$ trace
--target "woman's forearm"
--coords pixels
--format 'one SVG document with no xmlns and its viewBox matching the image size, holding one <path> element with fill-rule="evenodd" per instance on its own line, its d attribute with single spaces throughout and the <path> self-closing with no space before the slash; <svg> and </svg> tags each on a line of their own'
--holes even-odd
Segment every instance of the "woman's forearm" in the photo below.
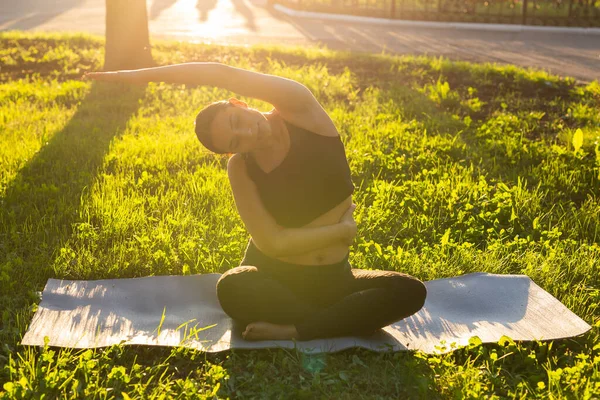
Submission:
<svg viewBox="0 0 600 400">
<path fill-rule="evenodd" d="M 286 228 L 282 229 L 274 240 L 269 249 L 272 257 L 281 257 L 297 255 L 332 246 L 344 242 L 351 243 L 355 233 L 349 225 L 345 223 L 337 223 L 337 224 L 318 227 L 302 228 Z"/>
<path fill-rule="evenodd" d="M 342 243 L 347 244 L 348 246 L 352 244 L 357 233 L 357 225 L 353 215 L 356 205 L 352 204 L 341 217 L 339 222 L 335 224 L 317 227 L 289 228 L 285 228 L 281 229 L 271 242 L 272 246 L 270 246 L 275 254 L 270 256 L 281 257 L 298 255 L 325 248 Z"/>
</svg>

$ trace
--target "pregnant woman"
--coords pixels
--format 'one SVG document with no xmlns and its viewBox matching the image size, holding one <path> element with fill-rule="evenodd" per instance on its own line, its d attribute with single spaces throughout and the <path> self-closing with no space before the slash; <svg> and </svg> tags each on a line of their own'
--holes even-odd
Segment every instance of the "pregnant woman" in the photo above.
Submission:
<svg viewBox="0 0 600 400">
<path fill-rule="evenodd" d="M 251 237 L 240 266 L 226 271 L 217 282 L 217 295 L 223 310 L 240 325 L 243 337 L 248 340 L 287 339 L 307 340 L 339 336 L 370 334 L 378 329 L 416 313 L 424 304 L 427 292 L 422 282 L 405 274 L 389 271 L 352 269 L 348 261 L 349 248 L 356 234 L 356 224 L 352 215 L 355 206 L 352 201 L 353 186 L 343 144 L 334 123 L 310 91 L 303 85 L 293 80 L 215 63 L 187 63 L 147 69 L 90 73 L 85 76 L 91 79 L 137 83 L 160 82 L 214 86 L 270 103 L 274 108 L 266 113 L 250 107 L 235 98 L 210 104 L 197 114 L 195 128 L 198 139 L 208 149 L 216 153 L 233 153 L 228 163 L 228 174 L 238 212 Z"/>
</svg>

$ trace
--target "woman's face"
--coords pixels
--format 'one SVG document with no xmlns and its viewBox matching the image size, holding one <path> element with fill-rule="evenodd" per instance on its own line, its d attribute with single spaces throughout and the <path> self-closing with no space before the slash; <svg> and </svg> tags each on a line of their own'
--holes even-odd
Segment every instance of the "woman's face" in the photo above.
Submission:
<svg viewBox="0 0 600 400">
<path fill-rule="evenodd" d="M 271 134 L 271 127 L 269 122 L 261 112 L 255 109 L 251 109 L 244 105 L 237 103 L 230 103 L 230 105 L 217 113 L 211 124 L 210 134 L 212 135 L 212 142 L 216 148 L 225 152 L 232 153 L 245 153 L 262 147 Z"/>
</svg>

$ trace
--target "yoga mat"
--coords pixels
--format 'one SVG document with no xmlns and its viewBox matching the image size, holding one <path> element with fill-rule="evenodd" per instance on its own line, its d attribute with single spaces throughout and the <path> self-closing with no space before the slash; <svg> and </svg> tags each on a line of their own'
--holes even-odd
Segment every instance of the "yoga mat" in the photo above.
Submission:
<svg viewBox="0 0 600 400">
<path fill-rule="evenodd" d="M 167 276 L 89 281 L 49 280 L 42 294 L 42 300 L 22 341 L 24 345 L 44 345 L 44 337 L 48 337 L 50 346 L 77 348 L 102 347 L 120 343 L 145 345 L 182 346 L 215 352 L 236 348 L 296 348 L 305 353 L 334 352 L 353 347 L 360 347 L 378 351 L 420 350 L 427 353 L 450 351 L 452 342 L 459 346 L 466 345 L 471 337 L 478 336 L 482 342 L 496 342 L 504 335 L 516 340 L 548 340 L 580 335 L 592 328 L 526 276 L 473 273 L 462 276 L 425 282 L 428 295 L 424 308 L 414 315 L 384 328 L 369 336 L 344 337 L 306 341 L 245 341 L 240 335 L 241 327 L 232 327 L 232 321 L 222 310 L 217 300 L 215 286 L 221 274 L 207 274 L 187 276 Z M 438 348 L 443 340 L 447 349 Z"/>
</svg>

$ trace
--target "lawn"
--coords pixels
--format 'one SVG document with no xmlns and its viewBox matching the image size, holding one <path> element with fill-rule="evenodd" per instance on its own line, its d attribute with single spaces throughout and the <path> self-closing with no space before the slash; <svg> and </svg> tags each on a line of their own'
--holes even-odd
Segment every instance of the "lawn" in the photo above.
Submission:
<svg viewBox="0 0 600 400">
<path fill-rule="evenodd" d="M 473 344 L 443 356 L 410 352 L 382 354 L 356 349 L 330 354 L 309 356 L 287 350 L 233 351 L 211 355 L 193 350 L 118 346 L 94 350 L 22 347 L 19 343 L 39 302 L 39 294 L 48 278 L 89 279 L 223 272 L 238 265 L 249 237 L 234 207 L 225 169 L 226 157 L 213 155 L 202 149 L 193 132 L 193 116 L 207 103 L 233 95 L 221 89 L 161 84 L 134 86 L 81 81 L 83 72 L 102 68 L 103 40 L 91 36 L 0 33 L 0 398 L 244 398 L 477 398 L 482 397 L 599 398 L 600 392 L 600 85 L 509 66 L 460 63 L 436 58 L 343 53 L 322 49 L 263 47 L 242 48 L 157 42 L 152 51 L 158 64 L 192 61 L 215 61 L 297 79 L 309 87 L 333 118 L 345 144 L 355 186 L 359 232 L 349 258 L 355 268 L 398 270 L 428 280 L 480 271 L 503 274 L 525 274 L 594 327 L 582 337 L 550 342 L 516 343 L 509 339 L 490 345 Z M 243 99 L 266 112 L 266 103 Z"/>
</svg>

